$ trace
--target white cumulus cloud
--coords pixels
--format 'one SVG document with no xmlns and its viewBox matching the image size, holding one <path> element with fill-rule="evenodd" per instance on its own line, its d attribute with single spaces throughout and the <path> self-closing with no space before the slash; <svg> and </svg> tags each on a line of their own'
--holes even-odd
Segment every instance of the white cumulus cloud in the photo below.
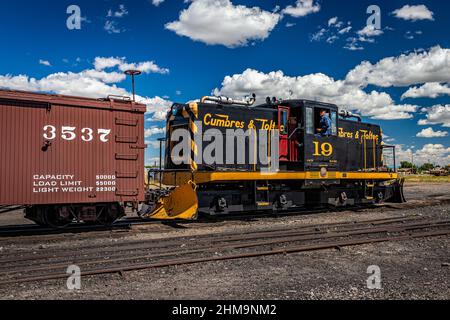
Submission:
<svg viewBox="0 0 450 320">
<path fill-rule="evenodd" d="M 117 34 L 123 32 L 124 30 L 119 27 L 117 22 L 109 20 L 105 21 L 104 30 L 108 32 L 110 34 Z"/>
<path fill-rule="evenodd" d="M 445 95 L 450 95 L 450 88 L 449 84 L 443 84 L 436 82 L 430 82 L 418 87 L 411 87 L 402 95 L 401 99 L 412 98 L 418 98 L 422 97 L 435 98 Z"/>
<path fill-rule="evenodd" d="M 361 36 L 372 37 L 382 35 L 384 32 L 380 29 L 376 29 L 375 26 L 371 25 L 367 25 L 362 29 L 357 32 L 357 34 Z"/>
<path fill-rule="evenodd" d="M 317 3 L 312 0 L 297 0 L 294 6 L 290 5 L 285 8 L 282 12 L 285 14 L 295 17 L 302 17 L 310 14 L 319 12 L 321 8 L 321 6 Z"/>
<path fill-rule="evenodd" d="M 40 59 L 39 62 L 39 64 L 46 66 L 51 66 L 51 63 L 47 60 Z"/>
<path fill-rule="evenodd" d="M 120 18 L 124 17 L 125 16 L 129 13 L 125 6 L 126 5 L 120 4 L 118 9 L 115 11 L 111 10 L 113 9 L 108 10 L 107 17 Z"/>
<path fill-rule="evenodd" d="M 346 22 L 342 21 L 336 16 L 331 18 L 327 22 L 327 26 L 324 27 L 320 26 L 318 27 L 318 31 L 310 35 L 310 40 L 319 42 L 323 40 L 330 44 L 334 43 L 340 39 L 340 37 L 348 33 L 352 30 L 351 21 Z"/>
<path fill-rule="evenodd" d="M 450 147 L 447 147 L 441 144 L 426 144 L 419 150 L 415 151 L 414 161 L 422 164 L 428 162 L 434 163 L 437 165 L 448 165 L 449 163 Z"/>
<path fill-rule="evenodd" d="M 118 19 L 123 18 L 123 17 L 128 15 L 129 13 L 125 6 L 126 5 L 120 4 L 118 9 L 116 10 L 109 9 L 107 13 L 107 19 L 104 26 L 104 30 L 108 32 L 110 34 L 118 34 L 125 31 L 125 29 L 122 29 L 119 25 L 117 21 L 114 21 L 114 19 Z"/>
<path fill-rule="evenodd" d="M 450 104 L 446 104 L 448 105 L 437 105 L 433 106 L 430 108 L 423 108 L 422 110 L 426 115 L 426 119 L 423 119 L 419 120 L 418 124 L 421 125 L 428 125 L 433 124 L 437 125 L 439 124 L 443 126 L 444 127 L 449 127 L 450 129 Z"/>
<path fill-rule="evenodd" d="M 403 7 L 392 12 L 398 18 L 405 20 L 417 21 L 418 20 L 434 20 L 433 16 L 434 14 L 433 12 L 428 9 L 425 5 L 404 5 Z"/>
<path fill-rule="evenodd" d="M 448 136 L 448 132 L 444 131 L 434 131 L 432 127 L 428 127 L 430 128 L 423 129 L 419 132 L 418 132 L 416 136 L 418 137 L 425 138 L 429 138 L 444 137 Z"/>
<path fill-rule="evenodd" d="M 152 127 L 147 129 L 146 129 L 144 134 L 146 139 L 147 138 L 150 137 L 154 135 L 161 134 L 165 132 L 165 128 Z"/>
<path fill-rule="evenodd" d="M 328 25 L 329 27 L 337 23 L 338 19 L 338 17 L 336 16 L 331 18 L 328 20 Z"/>
<path fill-rule="evenodd" d="M 54 93 L 59 94 L 85 97 L 92 98 L 104 98 L 110 95 L 123 96 L 131 97 L 131 93 L 117 85 L 124 80 L 125 76 L 122 71 L 125 62 L 125 58 L 108 58 L 98 57 L 95 60 L 93 69 L 88 69 L 78 72 L 59 72 L 51 74 L 41 78 L 36 78 L 25 75 L 0 75 L 0 88 L 4 89 Z M 147 105 L 147 113 L 150 114 L 152 120 L 161 120 L 165 119 L 166 113 L 173 103 L 158 96 L 152 97 L 147 97 L 136 95 L 136 101 Z M 143 71 L 147 73 L 156 72 L 149 62 L 141 62 L 134 65 L 139 66 L 143 66 Z M 116 68 L 112 70 L 108 69 Z"/>
<path fill-rule="evenodd" d="M 407 119 L 412 117 L 411 113 L 415 112 L 418 107 L 414 105 L 396 105 L 388 93 L 378 92 L 374 90 L 368 93 L 356 86 L 348 85 L 342 80 L 336 80 L 324 74 L 320 73 L 294 77 L 285 75 L 282 71 L 276 71 L 265 73 L 252 69 L 247 69 L 243 73 L 225 77 L 220 88 L 214 89 L 214 94 L 230 96 L 236 98 L 241 97 L 250 93 L 256 93 L 260 103 L 264 101 L 266 96 L 274 96 L 282 98 L 296 98 L 309 99 L 332 103 L 351 110 L 359 112 L 366 116 L 378 119 Z"/>
<path fill-rule="evenodd" d="M 161 121 L 166 119 L 166 117 L 167 113 L 171 106 L 172 106 L 173 102 L 169 100 L 167 100 L 158 96 L 152 98 L 136 96 L 136 100 L 139 102 L 147 105 L 147 113 L 152 114 L 152 117 L 147 120 L 156 121 Z"/>
<path fill-rule="evenodd" d="M 128 63 L 125 58 L 113 57 L 96 57 L 94 62 L 95 70 L 102 70 L 110 68 L 116 67 L 123 72 L 131 69 L 135 70 L 139 70 L 144 73 L 156 73 L 165 74 L 169 73 L 169 69 L 160 67 L 153 61 L 146 61 L 138 63 Z"/>
<path fill-rule="evenodd" d="M 348 26 L 338 31 L 339 34 L 345 34 L 351 31 L 352 27 L 353 26 Z"/>
<path fill-rule="evenodd" d="M 409 119 L 421 108 L 414 104 L 397 104 L 388 93 L 376 90 L 368 91 L 364 90 L 367 86 L 372 85 L 379 87 L 405 87 L 416 84 L 423 84 L 422 87 L 411 87 L 401 98 L 425 96 L 434 97 L 448 93 L 450 77 L 450 50 L 436 45 L 428 50 L 415 51 L 397 56 L 384 58 L 375 63 L 364 61 L 348 72 L 344 80 L 338 80 L 321 73 L 297 76 L 287 76 L 281 71 L 274 71 L 266 73 L 252 69 L 248 69 L 241 73 L 227 76 L 223 79 L 221 87 L 214 90 L 216 94 L 228 95 L 236 98 L 255 92 L 262 102 L 266 96 L 275 96 L 283 98 L 302 98 L 334 103 L 342 107 L 359 112 L 366 116 L 376 119 Z M 450 128 L 450 105 L 442 106 L 438 105 L 425 110 L 426 118 L 419 121 L 419 125 L 440 124 Z M 330 42 L 336 40 L 329 37 L 326 29 L 322 28 L 317 35 L 318 39 L 326 37 Z M 331 22 L 331 26 L 335 24 L 334 18 Z"/>
<path fill-rule="evenodd" d="M 247 45 L 249 41 L 266 39 L 281 19 L 281 15 L 277 13 L 265 11 L 257 7 L 250 8 L 242 5 L 235 5 L 229 0 L 192 0 L 188 8 L 182 11 L 179 16 L 179 20 L 165 24 L 165 28 L 174 32 L 181 36 L 185 36 L 190 38 L 195 41 L 199 41 L 211 45 L 222 45 L 231 48 Z"/>
<path fill-rule="evenodd" d="M 418 52 L 414 52 L 407 54 L 403 54 L 397 57 L 388 57 L 381 60 L 375 64 L 365 61 L 360 64 L 348 73 L 346 80 L 348 83 L 352 83 L 364 86 L 370 84 L 382 87 L 399 86 L 410 86 L 408 85 L 430 82 L 450 82 L 450 49 L 442 48 L 438 45 L 426 51 Z"/>
<path fill-rule="evenodd" d="M 152 0 L 152 4 L 155 6 L 157 6 L 157 7 L 165 1 L 166 0 Z"/>
<path fill-rule="evenodd" d="M 158 149 L 159 151 L 160 145 L 160 141 L 156 140 L 146 140 L 145 143 L 147 145 L 154 149 Z M 162 148 L 164 148 L 164 141 L 162 144 Z"/>
<path fill-rule="evenodd" d="M 420 149 L 414 151 L 412 146 L 406 149 L 404 145 L 397 145 L 396 150 L 396 156 L 398 160 L 397 164 L 401 161 L 410 161 L 413 159 L 415 165 L 421 165 L 425 163 L 433 163 L 437 165 L 448 165 L 450 162 L 450 147 L 447 147 L 441 144 L 426 144 Z"/>
</svg>

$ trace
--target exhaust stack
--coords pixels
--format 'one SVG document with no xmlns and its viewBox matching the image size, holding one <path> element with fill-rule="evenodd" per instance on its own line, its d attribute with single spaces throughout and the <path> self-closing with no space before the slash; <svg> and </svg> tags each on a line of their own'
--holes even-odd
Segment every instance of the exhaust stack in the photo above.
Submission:
<svg viewBox="0 0 450 320">
<path fill-rule="evenodd" d="M 236 105 L 247 106 L 252 106 L 256 101 L 256 96 L 257 95 L 253 94 L 250 98 L 248 97 L 244 100 L 235 100 L 228 97 L 222 96 L 204 96 L 201 100 L 202 103 L 209 101 L 222 104 L 227 104 L 232 105 L 232 104 Z"/>
<path fill-rule="evenodd" d="M 341 109 L 340 111 L 339 109 L 339 115 L 343 117 L 344 118 L 355 118 L 360 122 L 362 121 L 361 116 L 353 113 L 349 111 Z"/>
</svg>

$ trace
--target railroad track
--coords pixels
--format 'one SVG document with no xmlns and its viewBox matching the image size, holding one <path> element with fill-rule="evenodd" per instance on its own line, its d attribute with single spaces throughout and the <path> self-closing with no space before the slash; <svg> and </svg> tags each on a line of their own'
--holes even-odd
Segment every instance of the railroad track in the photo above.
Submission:
<svg viewBox="0 0 450 320">
<path fill-rule="evenodd" d="M 52 235 L 76 233 L 106 231 L 128 229 L 132 226 L 138 224 L 146 225 L 147 224 L 157 223 L 157 221 L 153 221 L 143 220 L 139 218 L 130 218 L 121 220 L 110 226 L 101 225 L 79 224 L 74 224 L 70 225 L 65 228 L 57 229 L 31 224 L 23 225 L 1 226 L 0 229 L 0 238 L 9 237 L 20 237 L 40 235 Z"/>
<path fill-rule="evenodd" d="M 195 225 L 195 227 L 201 227 L 213 223 L 218 223 L 228 221 L 252 221 L 267 218 L 281 218 L 287 216 L 293 216 L 346 211 L 362 212 L 373 209 L 383 210 L 384 209 L 406 209 L 410 207 L 416 208 L 426 206 L 428 203 L 414 203 L 414 205 L 406 204 L 394 206 L 389 204 L 367 205 L 363 205 L 339 208 L 334 208 L 326 207 L 311 209 L 299 209 L 281 213 L 256 213 L 252 212 L 241 214 L 222 216 L 213 216 L 201 217 L 195 221 L 176 220 L 170 221 L 146 220 L 136 217 L 122 219 L 110 226 L 83 224 L 74 224 L 62 229 L 52 229 L 30 224 L 26 225 L 0 226 L 0 245 L 7 245 L 19 242 L 23 244 L 39 242 L 47 242 L 58 241 L 76 237 L 76 239 L 90 238 L 88 239 L 102 238 L 106 235 L 111 238 L 121 238 L 125 234 L 133 232 L 146 233 L 154 232 L 154 228 L 147 228 L 146 226 L 165 224 L 175 228 L 185 228 L 189 225 Z M 430 205 L 449 204 L 450 200 L 445 199 L 430 203 Z"/>
<path fill-rule="evenodd" d="M 24 206 L 0 206 L 0 214 L 6 213 L 14 211 L 21 210 L 25 208 Z"/>
<path fill-rule="evenodd" d="M 155 220 L 144 220 L 136 217 L 123 219 L 109 226 L 84 224 L 73 224 L 61 229 L 55 229 L 32 224 L 22 225 L 0 226 L 0 239 L 5 238 L 40 236 L 51 236 L 69 234 L 86 233 L 110 231 L 126 231 L 132 230 L 133 226 L 158 224 L 162 223 L 175 226 L 180 225 L 214 223 L 225 221 L 231 221 L 235 220 L 246 221 L 268 217 L 277 217 L 312 214 L 328 212 L 355 211 L 379 208 L 385 205 L 360 205 L 338 208 L 329 208 L 325 207 L 313 209 L 298 209 L 284 212 L 274 213 L 261 212 L 259 213 L 249 212 L 240 214 L 225 216 L 215 216 L 201 217 L 196 221 L 177 220 L 169 221 L 165 220 L 161 221 Z"/>
<path fill-rule="evenodd" d="M 0 260 L 0 286 L 28 282 L 67 278 L 66 270 L 69 265 L 77 265 L 81 268 L 83 277 L 103 274 L 182 265 L 285 254 L 382 242 L 404 240 L 414 238 L 450 235 L 450 219 L 429 219 L 417 217 L 401 218 L 400 217 L 362 221 L 351 223 L 339 223 L 278 228 L 241 232 L 231 232 L 190 237 L 178 237 L 144 241 L 129 241 L 116 244 L 91 245 L 77 248 L 71 252 L 66 249 L 51 249 L 42 254 L 31 252 L 4 252 Z"/>
</svg>

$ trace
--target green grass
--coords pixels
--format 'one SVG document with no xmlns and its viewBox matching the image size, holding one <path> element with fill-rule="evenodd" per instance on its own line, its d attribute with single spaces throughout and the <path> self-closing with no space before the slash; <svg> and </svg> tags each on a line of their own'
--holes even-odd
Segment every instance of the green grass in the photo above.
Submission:
<svg viewBox="0 0 450 320">
<path fill-rule="evenodd" d="M 435 183 L 450 183 L 450 176 L 442 176 L 424 175 L 404 175 L 406 176 L 402 176 L 405 178 L 406 182 L 416 182 Z"/>
</svg>

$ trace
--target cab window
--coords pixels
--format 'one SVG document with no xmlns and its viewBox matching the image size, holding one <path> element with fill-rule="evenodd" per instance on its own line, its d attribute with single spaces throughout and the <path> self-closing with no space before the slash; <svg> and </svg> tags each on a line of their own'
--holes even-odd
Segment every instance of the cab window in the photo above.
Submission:
<svg viewBox="0 0 450 320">
<path fill-rule="evenodd" d="M 305 115 L 306 119 L 305 118 L 306 124 L 306 133 L 309 134 L 314 134 L 314 126 L 313 113 L 313 109 L 310 107 L 306 107 L 306 111 Z"/>
<path fill-rule="evenodd" d="M 321 126 L 320 125 L 321 118 L 320 114 L 322 110 L 325 110 L 327 114 L 331 117 L 330 113 L 330 109 L 320 107 L 316 107 L 314 110 L 314 123 L 316 131 L 317 133 L 317 128 L 318 130 Z"/>
<path fill-rule="evenodd" d="M 337 136 L 338 129 L 337 128 L 337 117 L 338 119 L 337 113 L 336 111 L 332 111 L 331 114 L 332 130 L 332 134 L 333 136 Z"/>
<path fill-rule="evenodd" d="M 281 134 L 285 135 L 288 134 L 288 111 L 286 110 L 281 110 L 280 113 L 281 120 L 280 133 Z"/>
</svg>

